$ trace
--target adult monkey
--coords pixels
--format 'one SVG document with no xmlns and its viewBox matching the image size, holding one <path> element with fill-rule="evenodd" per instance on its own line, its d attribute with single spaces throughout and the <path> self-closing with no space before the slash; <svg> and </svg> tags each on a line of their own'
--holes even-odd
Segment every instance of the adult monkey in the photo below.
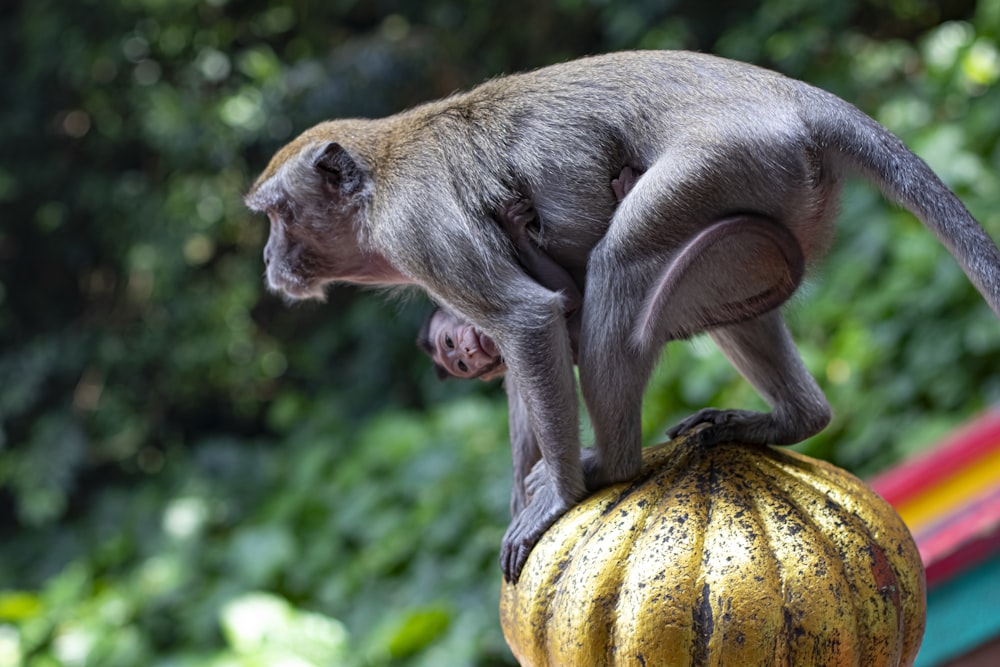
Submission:
<svg viewBox="0 0 1000 667">
<path fill-rule="evenodd" d="M 245 198 L 249 208 L 269 213 L 272 232 L 265 251 L 268 286 L 293 298 L 321 298 L 326 283 L 415 284 L 490 335 L 498 343 L 544 457 L 546 478 L 507 529 L 501 548 L 501 567 L 515 581 L 531 549 L 548 526 L 592 489 L 633 477 L 641 467 L 641 397 L 656 357 L 664 325 L 655 321 L 643 336 L 634 331 L 659 265 L 698 234 L 726 216 L 750 212 L 777 221 L 797 239 L 807 266 L 817 260 L 828 246 L 843 171 L 857 171 L 919 217 L 956 258 L 993 310 L 1000 315 L 1000 250 L 929 167 L 877 122 L 832 94 L 760 68 L 707 55 L 682 52 L 627 52 L 587 58 L 490 81 L 470 91 L 380 120 L 343 120 L 317 124 L 279 151 Z M 711 424 L 698 435 L 705 442 L 793 443 L 819 431 L 830 419 L 821 392 L 802 364 L 778 310 L 710 332 L 725 354 L 773 407 L 770 413 L 704 409 L 680 425 Z M 488 216 L 503 203 L 522 196 L 531 199 L 545 225 L 540 243 L 561 266 L 587 275 L 579 357 L 580 385 L 595 434 L 595 449 L 582 460 L 571 357 L 560 297 L 529 278 L 514 259 L 510 243 Z M 605 185 L 624 163 L 646 172 L 617 209 Z M 720 261 L 713 270 L 731 272 L 732 265 Z"/>
</svg>

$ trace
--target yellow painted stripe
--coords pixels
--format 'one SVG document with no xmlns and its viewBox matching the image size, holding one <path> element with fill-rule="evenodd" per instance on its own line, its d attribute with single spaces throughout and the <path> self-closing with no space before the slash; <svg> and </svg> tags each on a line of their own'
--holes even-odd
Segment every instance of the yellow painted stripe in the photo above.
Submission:
<svg viewBox="0 0 1000 667">
<path fill-rule="evenodd" d="M 952 475 L 928 487 L 895 508 L 912 531 L 929 523 L 967 502 L 984 491 L 1000 486 L 1000 448 L 972 462 Z"/>
</svg>

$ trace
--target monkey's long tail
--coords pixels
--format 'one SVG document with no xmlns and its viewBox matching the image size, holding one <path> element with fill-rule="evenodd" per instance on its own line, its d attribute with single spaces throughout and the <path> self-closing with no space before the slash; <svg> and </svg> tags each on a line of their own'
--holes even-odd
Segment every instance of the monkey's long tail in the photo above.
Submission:
<svg viewBox="0 0 1000 667">
<path fill-rule="evenodd" d="M 820 145 L 837 150 L 846 165 L 869 177 L 886 196 L 913 213 L 929 228 L 956 259 L 974 286 L 978 289 L 995 313 L 1000 317 L 1000 252 L 996 244 L 956 196 L 940 179 L 923 160 L 907 148 L 898 138 L 877 122 L 852 105 L 822 90 L 812 89 L 807 96 L 819 95 L 822 99 L 805 99 L 803 108 L 811 115 L 806 119 Z"/>
</svg>

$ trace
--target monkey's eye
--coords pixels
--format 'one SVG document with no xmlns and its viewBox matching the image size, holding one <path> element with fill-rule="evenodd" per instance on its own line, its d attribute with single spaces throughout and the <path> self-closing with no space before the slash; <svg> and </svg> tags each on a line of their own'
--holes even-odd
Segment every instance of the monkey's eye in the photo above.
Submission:
<svg viewBox="0 0 1000 667">
<path fill-rule="evenodd" d="M 460 361 L 457 364 L 458 369 L 462 372 L 465 373 L 469 371 L 468 367 L 464 362 Z"/>
<path fill-rule="evenodd" d="M 450 336 L 446 335 L 445 338 L 445 345 L 450 349 L 454 349 L 455 347 L 454 343 Z"/>
<path fill-rule="evenodd" d="M 271 211 L 278 221 L 282 223 L 288 224 L 294 221 L 294 211 L 288 200 L 281 200 L 272 207 Z"/>
</svg>

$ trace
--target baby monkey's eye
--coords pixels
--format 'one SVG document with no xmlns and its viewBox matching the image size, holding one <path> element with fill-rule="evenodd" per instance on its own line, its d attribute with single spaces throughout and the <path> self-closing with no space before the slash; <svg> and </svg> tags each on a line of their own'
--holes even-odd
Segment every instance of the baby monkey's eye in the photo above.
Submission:
<svg viewBox="0 0 1000 667">
<path fill-rule="evenodd" d="M 460 361 L 457 364 L 458 369 L 463 373 L 468 372 L 468 367 L 464 362 Z"/>
<path fill-rule="evenodd" d="M 454 343 L 450 336 L 445 335 L 445 345 L 450 349 L 454 349 L 455 347 Z"/>
</svg>

